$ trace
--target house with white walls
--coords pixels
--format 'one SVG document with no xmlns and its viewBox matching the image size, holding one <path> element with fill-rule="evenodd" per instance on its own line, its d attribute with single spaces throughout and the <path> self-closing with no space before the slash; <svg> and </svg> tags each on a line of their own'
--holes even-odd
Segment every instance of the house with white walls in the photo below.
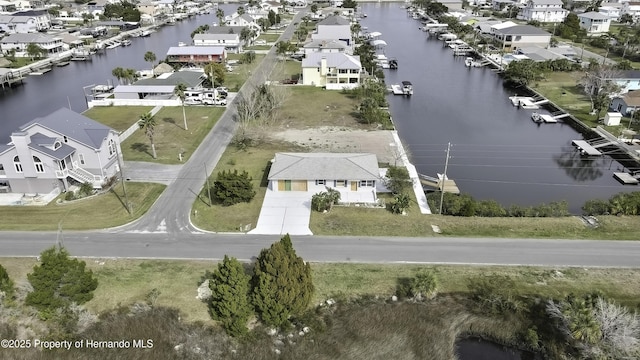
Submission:
<svg viewBox="0 0 640 360">
<path fill-rule="evenodd" d="M 309 85 L 319 87 L 324 87 L 329 90 L 333 90 L 352 89 L 360 85 L 361 79 L 362 67 L 359 56 L 349 55 L 345 53 L 328 53 L 316 52 L 308 55 L 302 60 L 302 73 L 303 85 Z"/>
<path fill-rule="evenodd" d="M 595 12 L 591 11 L 586 13 L 578 14 L 580 28 L 585 29 L 588 35 L 600 35 L 609 32 L 611 21 L 610 17 L 599 12 Z"/>
<path fill-rule="evenodd" d="M 569 11 L 563 8 L 562 0 L 529 0 L 518 16 L 519 19 L 529 21 L 538 21 L 544 23 L 558 23 L 564 21 L 569 12 Z"/>
</svg>

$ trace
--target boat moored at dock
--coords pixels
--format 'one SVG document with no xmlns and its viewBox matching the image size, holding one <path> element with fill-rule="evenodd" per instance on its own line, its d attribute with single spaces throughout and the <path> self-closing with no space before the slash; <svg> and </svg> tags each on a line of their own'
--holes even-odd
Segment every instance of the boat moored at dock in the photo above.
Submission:
<svg viewBox="0 0 640 360">
<path fill-rule="evenodd" d="M 409 96 L 413 95 L 413 86 L 411 82 L 407 81 L 402 81 L 402 91 L 404 95 Z"/>
</svg>

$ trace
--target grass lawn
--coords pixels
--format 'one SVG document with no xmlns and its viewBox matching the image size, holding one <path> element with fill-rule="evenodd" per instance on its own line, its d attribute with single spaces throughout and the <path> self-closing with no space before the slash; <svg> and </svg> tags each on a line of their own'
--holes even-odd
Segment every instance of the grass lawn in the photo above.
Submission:
<svg viewBox="0 0 640 360">
<path fill-rule="evenodd" d="M 280 33 L 263 33 L 255 40 L 264 40 L 270 43 L 276 42 L 281 35 Z"/>
<path fill-rule="evenodd" d="M 246 50 L 267 50 L 271 49 L 272 46 L 270 45 L 254 45 L 243 48 Z"/>
<path fill-rule="evenodd" d="M 283 124 L 289 127 L 302 129 L 311 127 L 330 126 L 345 126 L 363 129 L 371 127 L 365 124 L 359 124 L 356 119 L 357 112 L 356 108 L 358 104 L 357 100 L 349 97 L 339 91 L 330 91 L 324 90 L 318 87 L 306 86 L 293 86 L 290 91 L 289 97 L 280 111 Z"/>
<path fill-rule="evenodd" d="M 301 62 L 289 59 L 284 60 L 286 61 L 278 61 L 271 74 L 270 75 L 270 80 L 279 81 L 296 77 L 300 77 L 302 73 Z"/>
<path fill-rule="evenodd" d="M 133 212 L 130 216 L 124 205 L 124 196 L 121 185 L 116 186 L 114 190 L 92 198 L 61 204 L 56 203 L 57 199 L 45 206 L 0 206 L 0 216 L 3 220 L 0 224 L 0 230 L 39 231 L 50 231 L 58 229 L 58 223 L 62 221 L 63 230 L 82 230 L 108 228 L 125 224 L 134 220 L 143 215 L 154 202 L 164 189 L 165 185 L 145 183 L 126 183 L 127 191 Z M 57 198 L 59 199 L 64 198 L 64 193 Z"/>
<path fill-rule="evenodd" d="M 154 141 L 158 159 L 153 159 L 150 143 L 144 132 L 139 130 L 135 132 L 121 144 L 124 159 L 130 161 L 148 161 L 169 164 L 180 164 L 178 153 L 183 152 L 183 161 L 187 161 L 191 155 L 200 144 L 202 140 L 209 132 L 226 108 L 218 107 L 196 106 L 186 106 L 185 109 L 187 118 L 188 130 L 184 130 L 182 106 L 164 107 L 155 115 L 157 124 L 155 130 Z"/>
<path fill-rule="evenodd" d="M 209 178 L 209 184 L 213 186 L 218 173 L 225 170 L 247 171 L 252 178 L 256 196 L 248 203 L 242 203 L 226 207 L 219 205 L 208 206 L 208 193 L 206 187 L 200 193 L 200 200 L 195 201 L 192 214 L 197 211 L 197 215 L 192 217 L 193 223 L 198 227 L 206 230 L 222 232 L 239 231 L 241 226 L 250 225 L 250 229 L 255 227 L 266 192 L 266 172 L 269 160 L 273 159 L 275 152 L 293 150 L 288 144 L 266 143 L 255 147 L 251 147 L 246 150 L 239 150 L 233 145 L 228 147 Z"/>
<path fill-rule="evenodd" d="M 228 87 L 230 91 L 237 92 L 246 80 L 255 69 L 261 62 L 266 55 L 260 54 L 256 54 L 255 59 L 251 64 L 241 64 L 236 67 L 233 72 L 228 72 L 225 77 L 224 86 Z"/>
<path fill-rule="evenodd" d="M 372 264 L 312 263 L 312 270 L 315 289 L 313 305 L 329 298 L 351 298 L 363 295 L 379 295 L 385 297 L 393 294 L 399 279 L 413 277 L 419 270 L 430 269 L 436 272 L 441 293 L 451 293 L 466 292 L 469 279 L 490 274 L 507 275 L 516 281 L 516 294 L 535 294 L 539 296 L 562 297 L 570 293 L 578 295 L 600 290 L 606 295 L 626 305 L 635 306 L 640 289 L 640 269 L 571 268 L 480 266 L 434 266 L 387 264 Z M 206 305 L 195 298 L 198 284 L 205 271 L 214 269 L 215 263 L 206 261 L 102 259 L 86 259 L 87 267 L 93 271 L 99 282 L 94 298 L 85 305 L 94 313 L 100 313 L 122 305 L 126 306 L 136 302 L 144 302 L 148 293 L 155 288 L 160 291 L 157 306 L 169 306 L 179 308 L 186 321 L 212 322 L 207 312 Z M 15 283 L 19 284 L 26 281 L 26 276 L 37 262 L 35 258 L 0 258 L 0 262 Z"/>
<path fill-rule="evenodd" d="M 590 114 L 591 108 L 591 104 L 589 99 L 577 83 L 583 75 L 581 72 L 574 72 L 570 73 L 564 72 L 552 72 L 545 74 L 545 79 L 537 82 L 533 84 L 532 88 L 582 121 L 590 127 L 594 127 L 598 125 L 595 119 L 595 116 Z"/>
<path fill-rule="evenodd" d="M 84 112 L 83 115 L 112 128 L 119 132 L 122 132 L 126 130 L 140 119 L 140 116 L 150 111 L 154 107 L 140 106 L 107 106 L 105 107 L 94 107 Z"/>
<path fill-rule="evenodd" d="M 15 57 L 13 61 L 11 61 L 9 65 L 6 67 L 11 68 L 20 68 L 28 65 L 40 60 L 31 60 L 30 58 L 26 57 Z"/>
</svg>

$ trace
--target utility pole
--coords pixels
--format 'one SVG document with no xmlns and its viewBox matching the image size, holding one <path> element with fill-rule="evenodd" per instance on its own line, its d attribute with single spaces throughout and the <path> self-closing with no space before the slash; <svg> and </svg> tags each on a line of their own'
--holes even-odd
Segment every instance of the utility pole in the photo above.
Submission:
<svg viewBox="0 0 640 360">
<path fill-rule="evenodd" d="M 208 196 L 209 200 L 209 207 L 213 206 L 212 205 L 212 200 L 210 191 L 211 189 L 209 181 L 208 171 L 207 170 L 206 163 L 204 163 L 205 179 L 206 179 Z"/>
<path fill-rule="evenodd" d="M 118 144 L 115 144 L 116 150 L 116 157 L 117 157 L 120 176 L 123 189 L 123 193 L 125 198 L 125 206 L 127 211 L 131 216 L 131 211 L 130 204 L 126 190 L 125 179 L 123 173 L 123 166 L 120 160 L 120 155 L 118 150 L 119 146 L 119 142 Z"/>
<path fill-rule="evenodd" d="M 443 206 L 444 190 L 445 182 L 447 178 L 448 163 L 450 155 L 450 149 L 451 145 L 449 141 L 448 145 L 445 164 L 444 173 L 441 180 L 440 187 L 441 194 L 439 208 L 439 215 L 441 215 Z"/>
</svg>

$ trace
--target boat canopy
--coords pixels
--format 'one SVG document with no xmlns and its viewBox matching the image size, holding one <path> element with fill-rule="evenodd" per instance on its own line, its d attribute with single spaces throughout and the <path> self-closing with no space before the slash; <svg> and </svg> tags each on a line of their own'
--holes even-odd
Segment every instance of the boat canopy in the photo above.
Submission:
<svg viewBox="0 0 640 360">
<path fill-rule="evenodd" d="M 409 81 L 402 81 L 402 85 L 405 86 L 412 86 L 412 83 Z"/>
<path fill-rule="evenodd" d="M 383 34 L 380 32 L 371 32 L 369 35 L 370 38 L 375 38 L 380 36 Z"/>
<path fill-rule="evenodd" d="M 375 47 L 381 46 L 385 46 L 388 44 L 383 40 L 372 40 L 370 43 L 371 45 Z"/>
</svg>

